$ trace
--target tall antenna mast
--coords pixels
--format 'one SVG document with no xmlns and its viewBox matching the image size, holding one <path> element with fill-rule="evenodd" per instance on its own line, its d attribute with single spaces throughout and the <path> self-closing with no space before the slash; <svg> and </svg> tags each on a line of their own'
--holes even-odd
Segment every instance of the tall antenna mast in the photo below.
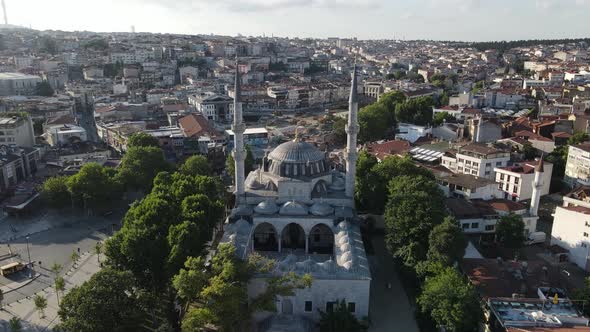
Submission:
<svg viewBox="0 0 590 332">
<path fill-rule="evenodd" d="M 2 0 L 1 3 L 3 11 L 4 19 L 4 24 L 7 25 L 8 25 L 7 14 L 5 2 L 5 0 Z"/>
</svg>

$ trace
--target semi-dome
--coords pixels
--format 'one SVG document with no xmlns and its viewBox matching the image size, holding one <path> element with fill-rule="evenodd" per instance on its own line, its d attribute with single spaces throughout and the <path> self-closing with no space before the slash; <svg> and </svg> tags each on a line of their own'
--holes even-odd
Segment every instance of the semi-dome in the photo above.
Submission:
<svg viewBox="0 0 590 332">
<path fill-rule="evenodd" d="M 282 177 L 293 178 L 311 177 L 328 172 L 329 168 L 326 162 L 325 154 L 317 149 L 314 145 L 300 140 L 294 140 L 282 144 L 276 147 L 267 157 L 267 163 L 265 170 L 271 173 Z"/>
</svg>

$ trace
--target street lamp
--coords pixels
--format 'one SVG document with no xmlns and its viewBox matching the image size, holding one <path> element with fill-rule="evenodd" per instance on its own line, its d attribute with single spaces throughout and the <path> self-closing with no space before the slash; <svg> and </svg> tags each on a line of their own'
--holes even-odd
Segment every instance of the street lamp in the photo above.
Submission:
<svg viewBox="0 0 590 332">
<path fill-rule="evenodd" d="M 27 244 L 28 261 L 29 269 L 29 277 L 31 278 L 33 277 L 32 270 L 33 272 L 32 267 L 30 254 L 29 245 L 29 236 L 26 236 Z"/>
</svg>

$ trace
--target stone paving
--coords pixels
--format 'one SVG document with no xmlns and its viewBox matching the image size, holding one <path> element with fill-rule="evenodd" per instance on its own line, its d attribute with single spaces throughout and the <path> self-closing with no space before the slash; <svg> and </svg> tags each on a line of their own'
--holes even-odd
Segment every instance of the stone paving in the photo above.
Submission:
<svg viewBox="0 0 590 332">
<path fill-rule="evenodd" d="M 49 286 L 36 294 L 44 296 L 47 299 L 48 305 L 43 317 L 36 311 L 33 301 L 33 295 L 21 300 L 4 305 L 3 309 L 0 312 L 0 323 L 6 328 L 8 320 L 15 316 L 21 319 L 23 327 L 23 331 L 50 331 L 59 321 L 57 313 L 58 308 L 57 299 L 54 288 Z M 89 279 L 92 275 L 100 270 L 100 266 L 96 255 L 87 252 L 82 254 L 78 262 L 67 271 L 63 276 L 66 282 L 65 293 L 74 287 L 80 285 Z M 64 296 L 60 293 L 60 298 Z"/>
</svg>

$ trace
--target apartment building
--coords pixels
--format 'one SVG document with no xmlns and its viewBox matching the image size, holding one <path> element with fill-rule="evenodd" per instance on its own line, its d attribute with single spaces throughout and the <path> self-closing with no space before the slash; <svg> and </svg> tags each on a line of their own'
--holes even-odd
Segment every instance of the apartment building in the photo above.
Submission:
<svg viewBox="0 0 590 332">
<path fill-rule="evenodd" d="M 35 144 L 35 140 L 32 120 L 29 116 L 21 115 L 15 115 L 7 117 L 5 116 L 0 116 L 0 145 L 14 145 L 22 147 L 31 147 Z"/>
<path fill-rule="evenodd" d="M 188 103 L 196 108 L 196 110 L 202 114 L 206 118 L 211 121 L 227 122 L 231 121 L 233 114 L 233 98 L 212 92 L 205 92 L 193 95 L 188 97 Z"/>
<path fill-rule="evenodd" d="M 590 271 L 590 186 L 583 186 L 576 189 L 564 196 L 563 206 L 557 207 L 554 214 L 554 219 L 551 236 L 551 245 L 556 245 L 565 249 L 568 253 L 569 261 L 575 264 L 586 271 Z"/>
<path fill-rule="evenodd" d="M 41 77 L 34 75 L 30 75 L 19 73 L 8 73 L 0 73 L 0 96 L 19 95 L 31 95 L 35 93 L 37 84 L 41 82 Z"/>
<path fill-rule="evenodd" d="M 492 145 L 488 145 L 479 143 L 472 143 L 453 150 L 449 150 L 442 158 L 442 165 L 455 173 L 464 174 L 468 174 L 488 179 L 495 179 L 494 170 L 495 167 L 503 167 L 507 165 L 510 160 L 510 152 L 497 148 Z"/>
<path fill-rule="evenodd" d="M 520 201 L 532 199 L 533 189 L 533 184 L 535 176 L 535 167 L 539 164 L 540 160 L 534 160 L 515 163 L 509 166 L 494 169 L 495 173 L 495 180 L 497 183 L 498 189 L 502 191 L 503 198 L 515 201 Z M 543 161 L 543 171 L 541 177 L 541 181 L 540 196 L 547 195 L 550 187 L 553 164 Z"/>
<path fill-rule="evenodd" d="M 564 181 L 572 188 L 581 185 L 590 185 L 590 143 L 586 143 L 569 147 L 568 157 L 565 170 Z"/>
</svg>

